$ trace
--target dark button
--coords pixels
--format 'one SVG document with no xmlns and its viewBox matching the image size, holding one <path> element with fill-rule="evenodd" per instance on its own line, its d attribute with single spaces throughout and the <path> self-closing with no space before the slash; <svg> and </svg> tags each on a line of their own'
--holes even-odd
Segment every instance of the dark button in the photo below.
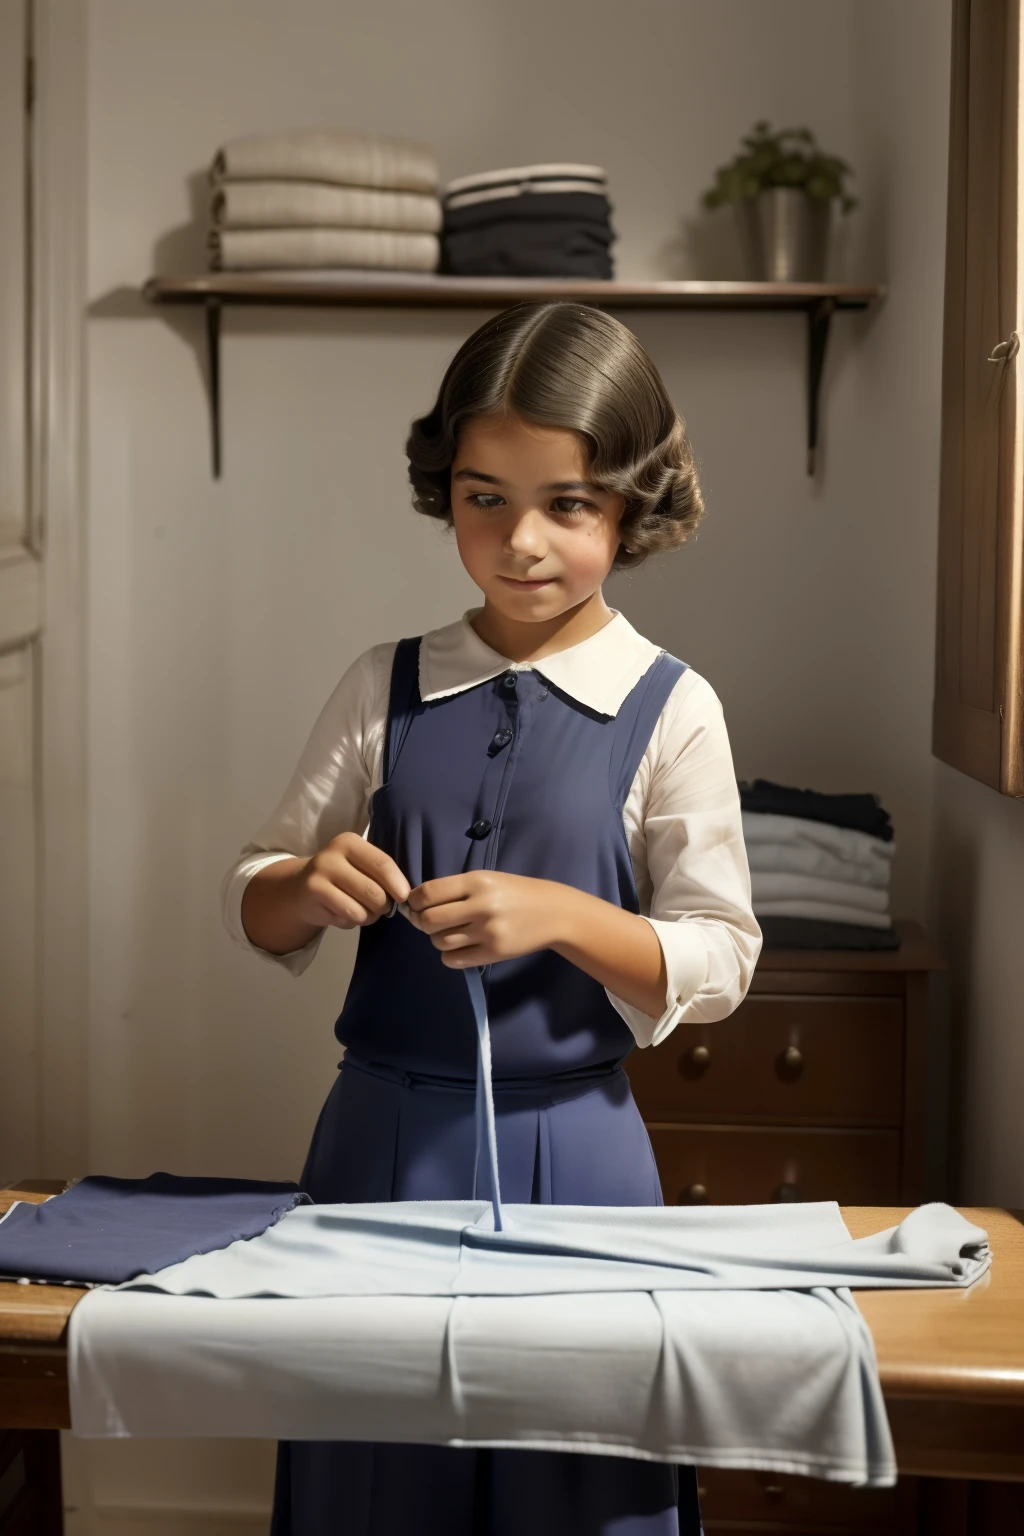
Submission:
<svg viewBox="0 0 1024 1536">
<path fill-rule="evenodd" d="M 511 690 L 515 689 L 517 681 L 517 676 L 516 672 L 510 670 L 503 675 L 502 680 L 502 684 L 506 689 Z"/>
<path fill-rule="evenodd" d="M 492 755 L 506 746 L 512 739 L 514 733 L 510 727 L 505 727 L 497 731 L 491 740 L 489 749 Z"/>
<path fill-rule="evenodd" d="M 469 830 L 469 837 L 477 840 L 485 838 L 490 832 L 492 824 L 489 820 L 482 818 L 474 822 Z"/>
</svg>

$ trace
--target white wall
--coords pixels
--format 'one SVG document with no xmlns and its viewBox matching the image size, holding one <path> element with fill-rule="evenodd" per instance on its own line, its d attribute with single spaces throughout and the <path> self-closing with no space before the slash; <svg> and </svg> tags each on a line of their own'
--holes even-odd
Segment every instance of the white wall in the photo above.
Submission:
<svg viewBox="0 0 1024 1536">
<path fill-rule="evenodd" d="M 217 883 L 228 861 L 276 799 L 315 714 L 347 660 L 370 642 L 448 621 L 477 597 L 443 534 L 409 512 L 402 444 L 408 421 L 428 405 L 446 360 L 483 315 L 358 312 L 228 315 L 224 353 L 225 477 L 210 482 L 197 317 L 152 315 L 124 295 L 152 270 L 184 271 L 202 262 L 199 175 L 220 141 L 238 133 L 326 122 L 424 138 L 437 148 L 443 177 L 536 159 L 585 159 L 609 168 L 622 277 L 735 272 L 728 222 L 697 217 L 699 191 L 756 117 L 808 124 L 859 167 L 865 206 L 845 240 L 845 275 L 891 281 L 890 300 L 873 316 L 837 316 L 824 396 L 825 470 L 817 483 L 804 476 L 804 331 L 795 316 L 628 316 L 690 424 L 711 510 L 691 550 L 609 585 L 610 601 L 709 678 L 724 700 L 738 771 L 833 789 L 876 789 L 895 816 L 899 840 L 893 904 L 903 916 L 927 915 L 931 824 L 948 810 L 969 842 L 986 819 L 1020 827 L 1013 808 L 933 764 L 929 751 L 950 0 L 647 0 L 637 3 L 364 0 L 175 0 L 89 0 L 90 440 L 91 1167 L 131 1175 L 155 1168 L 294 1177 L 338 1055 L 331 1033 L 355 944 L 335 935 L 300 983 L 231 949 L 218 920 Z M 268 1447 L 70 1446 L 67 1467 L 78 1536 L 206 1530 L 195 1510 L 217 1512 L 217 1531 L 260 1529 L 269 1487 Z M 976 986 L 962 995 L 990 1009 L 971 1082 L 979 1106 L 998 1072 L 998 1033 L 1011 1015 Z M 999 1131 L 976 1174 L 997 1180 Z M 942 900 L 931 906 L 944 938 L 951 929 Z"/>
<path fill-rule="evenodd" d="M 873 0 L 857 7 L 858 152 L 876 187 L 870 236 L 887 251 L 889 277 L 902 302 L 892 308 L 894 323 L 858 359 L 873 375 L 864 396 L 865 455 L 891 533 L 878 544 L 873 600 L 887 590 L 892 639 L 900 651 L 896 668 L 883 667 L 892 704 L 891 740 L 904 748 L 907 783 L 919 782 L 923 809 L 929 808 L 928 857 L 915 871 L 925 890 L 924 917 L 950 964 L 951 1025 L 952 1194 L 964 1202 L 1024 1205 L 1024 1133 L 1019 1106 L 1024 1067 L 1024 956 L 1019 939 L 1024 904 L 1024 807 L 927 755 L 933 656 L 933 606 L 940 427 L 941 308 L 947 155 L 950 5 L 932 0 Z M 892 559 L 894 540 L 903 549 L 898 565 Z M 905 581 L 916 564 L 920 580 Z"/>
</svg>

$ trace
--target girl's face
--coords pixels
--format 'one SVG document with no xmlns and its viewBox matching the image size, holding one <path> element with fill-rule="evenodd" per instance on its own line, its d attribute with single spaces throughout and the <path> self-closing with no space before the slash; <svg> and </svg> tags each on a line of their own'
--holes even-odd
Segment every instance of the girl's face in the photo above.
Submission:
<svg viewBox="0 0 1024 1536">
<path fill-rule="evenodd" d="M 618 527 L 624 508 L 624 497 L 589 484 L 583 443 L 573 431 L 532 424 L 518 417 L 479 417 L 463 425 L 451 473 L 451 507 L 457 543 L 464 566 L 491 606 L 509 619 L 530 622 L 549 620 L 581 604 L 598 591 L 609 572 L 619 545 Z"/>
</svg>

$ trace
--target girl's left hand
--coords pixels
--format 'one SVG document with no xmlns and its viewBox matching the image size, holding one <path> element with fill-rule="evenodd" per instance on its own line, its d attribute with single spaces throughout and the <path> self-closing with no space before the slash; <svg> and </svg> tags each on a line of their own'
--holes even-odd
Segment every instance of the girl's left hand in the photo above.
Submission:
<svg viewBox="0 0 1024 1536">
<path fill-rule="evenodd" d="M 573 888 L 554 882 L 497 871 L 480 870 L 427 881 L 412 890 L 406 904 L 410 922 L 429 937 L 448 967 L 482 966 L 550 947 L 564 934 L 566 917 L 576 894 Z"/>
</svg>

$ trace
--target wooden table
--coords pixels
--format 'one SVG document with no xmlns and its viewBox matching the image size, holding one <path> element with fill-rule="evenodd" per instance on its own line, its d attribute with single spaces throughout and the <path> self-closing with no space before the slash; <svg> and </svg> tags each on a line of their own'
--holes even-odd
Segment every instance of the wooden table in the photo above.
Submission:
<svg viewBox="0 0 1024 1536">
<path fill-rule="evenodd" d="M 933 1536 L 970 1530 L 973 1536 L 1024 1530 L 1024 1226 L 1015 1214 L 996 1208 L 964 1208 L 963 1215 L 988 1230 L 994 1258 L 991 1272 L 968 1291 L 865 1291 L 856 1300 L 874 1335 L 881 1380 L 901 1474 L 960 1480 L 960 1489 L 946 1487 L 928 1524 Z M 59 1429 L 70 1427 L 66 1356 L 67 1321 L 83 1290 L 56 1286 L 0 1284 L 0 1536 L 56 1536 L 60 1532 Z M 905 1208 L 849 1207 L 841 1213 L 853 1237 L 864 1236 L 895 1224 L 908 1212 Z M 43 1199 L 61 1186 L 36 1182 L 0 1191 L 0 1215 L 16 1199 Z M 20 1479 L 22 1486 L 4 1511 L 4 1492 Z M 983 1479 L 994 1485 L 973 1495 L 969 1485 Z M 19 1458 L 23 1475 L 10 1471 Z"/>
</svg>

